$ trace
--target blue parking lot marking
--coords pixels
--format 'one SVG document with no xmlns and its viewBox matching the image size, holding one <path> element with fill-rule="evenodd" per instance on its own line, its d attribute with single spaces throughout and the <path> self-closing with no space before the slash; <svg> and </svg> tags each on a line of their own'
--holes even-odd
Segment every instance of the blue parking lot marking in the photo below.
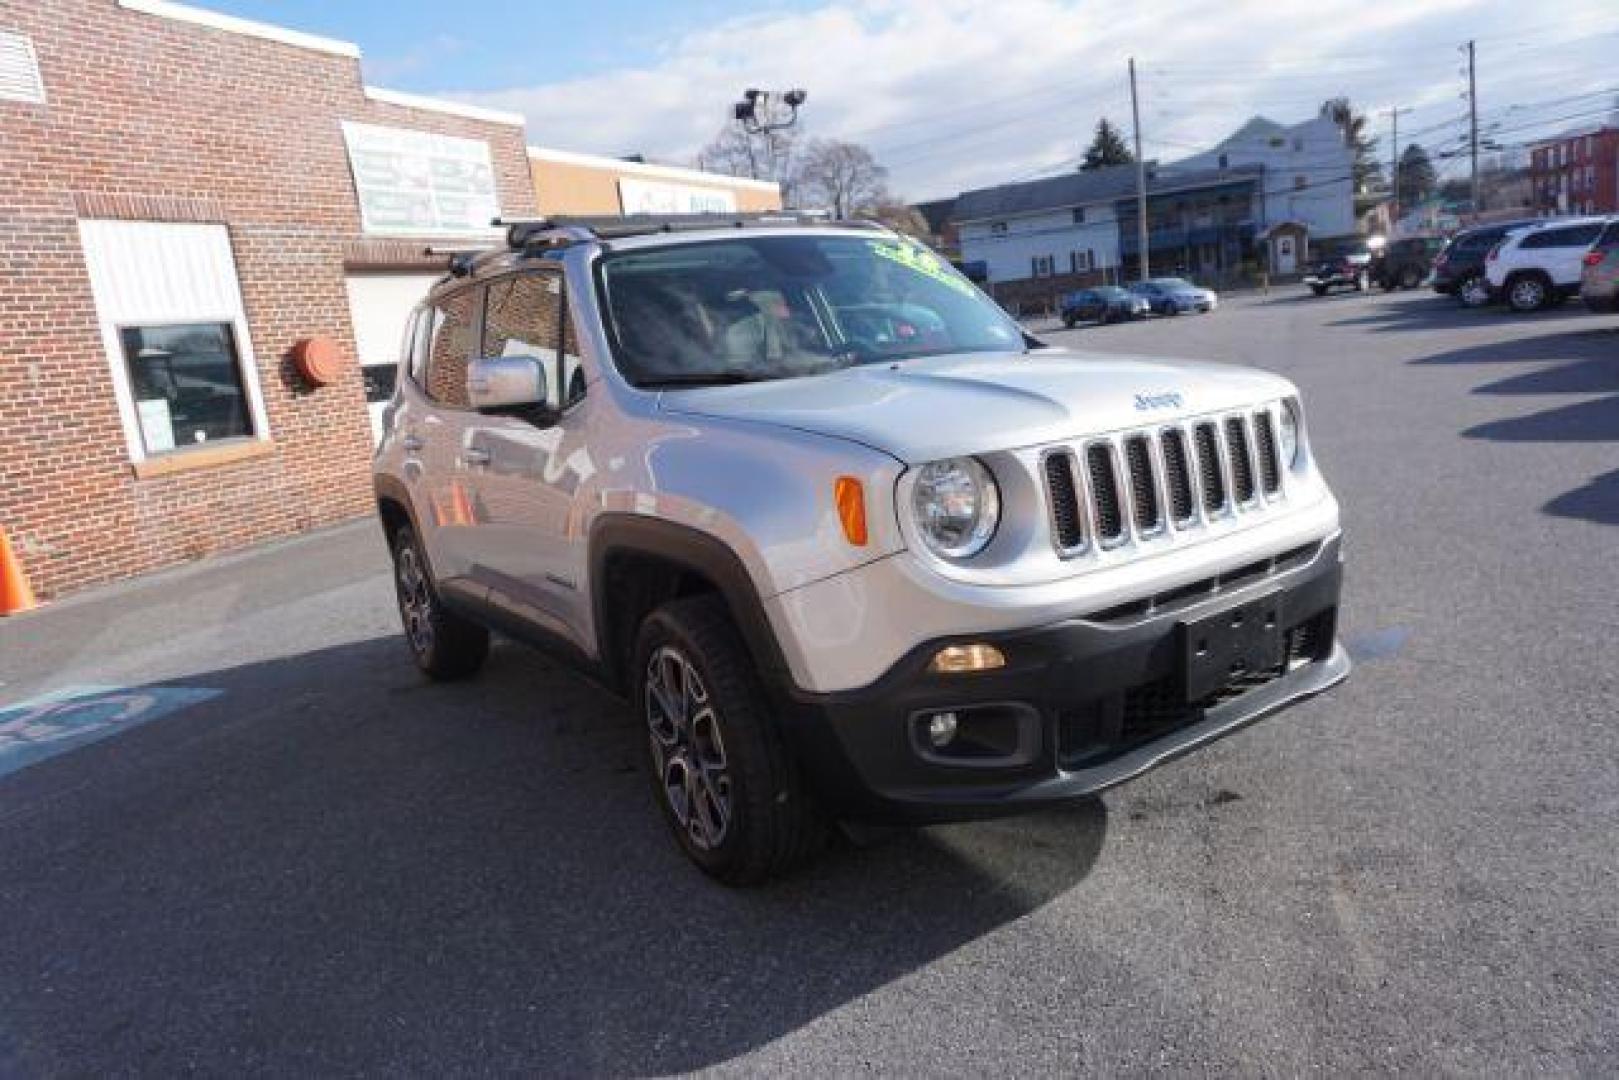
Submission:
<svg viewBox="0 0 1619 1080">
<path fill-rule="evenodd" d="M 196 687 L 120 687 L 90 686 L 68 688 L 0 709 L 0 777 L 46 759 L 171 714 L 220 695 L 221 690 Z"/>
</svg>

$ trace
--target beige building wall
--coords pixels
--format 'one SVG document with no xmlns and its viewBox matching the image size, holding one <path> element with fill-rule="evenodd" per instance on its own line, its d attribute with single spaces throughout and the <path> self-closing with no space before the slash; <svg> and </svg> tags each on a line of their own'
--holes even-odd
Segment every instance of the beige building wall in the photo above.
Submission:
<svg viewBox="0 0 1619 1080">
<path fill-rule="evenodd" d="M 634 212 L 759 212 L 783 209 L 778 184 L 661 165 L 653 165 L 530 146 L 527 155 L 541 214 L 607 215 Z"/>
</svg>

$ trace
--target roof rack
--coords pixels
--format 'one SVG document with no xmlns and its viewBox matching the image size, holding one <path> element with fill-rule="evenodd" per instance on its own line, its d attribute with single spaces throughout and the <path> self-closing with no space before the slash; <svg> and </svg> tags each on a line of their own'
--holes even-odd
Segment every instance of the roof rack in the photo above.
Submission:
<svg viewBox="0 0 1619 1080">
<path fill-rule="evenodd" d="M 832 220 L 823 215 L 786 211 L 750 213 L 639 214 L 619 216 L 563 216 L 528 218 L 495 218 L 491 224 L 505 228 L 508 249 L 521 251 L 595 240 L 607 240 L 654 234 L 732 228 L 831 226 L 883 229 L 877 222 Z"/>
</svg>

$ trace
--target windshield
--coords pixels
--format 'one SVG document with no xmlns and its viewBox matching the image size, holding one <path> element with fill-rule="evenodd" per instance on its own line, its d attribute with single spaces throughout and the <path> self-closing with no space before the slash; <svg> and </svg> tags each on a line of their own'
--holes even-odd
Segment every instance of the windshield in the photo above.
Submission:
<svg viewBox="0 0 1619 1080">
<path fill-rule="evenodd" d="M 606 319 L 620 369 L 631 382 L 644 386 L 756 381 L 816 374 L 855 364 L 970 351 L 1025 350 L 1020 328 L 997 306 L 929 249 L 902 237 L 798 236 L 742 237 L 608 253 L 598 263 Z"/>
</svg>

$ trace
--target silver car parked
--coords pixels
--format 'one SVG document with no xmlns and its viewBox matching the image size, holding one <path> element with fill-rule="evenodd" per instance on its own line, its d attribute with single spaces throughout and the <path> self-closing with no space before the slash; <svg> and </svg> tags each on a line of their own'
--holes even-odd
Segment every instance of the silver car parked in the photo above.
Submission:
<svg viewBox="0 0 1619 1080">
<path fill-rule="evenodd" d="M 481 667 L 492 628 L 551 648 L 626 696 L 642 721 L 652 792 L 685 853 L 725 882 L 757 882 L 813 852 L 829 820 L 934 821 L 1027 809 L 1100 791 L 1336 684 L 1350 668 L 1336 635 L 1341 570 L 1338 507 L 1315 463 L 1297 390 L 1278 375 L 1210 364 L 1103 358 L 1044 347 L 932 251 L 881 227 L 774 218 L 553 220 L 511 224 L 505 248 L 459 259 L 414 315 L 374 469 L 378 509 L 395 562 L 399 606 L 414 661 L 434 679 L 466 678 Z"/>
</svg>

